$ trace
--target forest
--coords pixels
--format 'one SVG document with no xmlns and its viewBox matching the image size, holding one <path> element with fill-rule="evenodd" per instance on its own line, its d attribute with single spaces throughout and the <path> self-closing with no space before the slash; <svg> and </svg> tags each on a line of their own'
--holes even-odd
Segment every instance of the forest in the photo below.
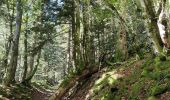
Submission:
<svg viewBox="0 0 170 100">
<path fill-rule="evenodd" d="M 0 100 L 170 100 L 170 0 L 0 0 Z"/>
</svg>

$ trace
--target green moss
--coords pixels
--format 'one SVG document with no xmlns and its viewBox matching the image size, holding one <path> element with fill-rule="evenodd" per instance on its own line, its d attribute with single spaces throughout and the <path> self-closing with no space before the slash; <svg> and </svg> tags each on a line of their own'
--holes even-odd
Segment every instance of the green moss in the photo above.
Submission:
<svg viewBox="0 0 170 100">
<path fill-rule="evenodd" d="M 112 78 L 109 76 L 108 75 L 107 80 L 103 80 L 104 82 L 108 84 L 100 83 L 104 85 L 97 90 L 98 92 L 105 89 L 102 88 L 102 87 L 107 86 L 117 87 L 118 89 L 118 91 L 114 93 L 106 92 L 102 92 L 104 93 L 102 97 L 106 99 L 102 99 L 104 100 L 121 100 L 120 96 L 121 97 L 124 97 L 129 100 L 140 100 L 138 99 L 145 100 L 160 100 L 154 96 L 158 96 L 158 97 L 162 94 L 168 91 L 170 91 L 170 67 L 170 57 L 165 60 L 167 61 L 161 61 L 159 57 L 157 57 L 153 59 L 150 58 L 145 60 L 144 63 L 142 63 L 132 64 L 126 67 L 121 65 L 119 69 L 124 69 L 122 70 L 123 74 L 124 72 L 128 73 L 128 75 L 118 80 L 112 82 Z M 110 83 L 112 84 L 109 84 L 109 80 L 111 80 Z M 116 69 L 117 68 L 113 69 L 116 70 Z M 111 74 L 110 74 L 111 76 L 113 75 Z M 140 64 L 142 65 L 139 65 Z M 121 70 L 120 71 L 121 73 Z M 111 98 L 113 99 L 110 99 Z"/>
<path fill-rule="evenodd" d="M 20 85 L 15 85 L 11 87 L 6 87 L 0 86 L 0 100 L 1 100 L 1 97 L 5 97 L 11 100 L 30 100 L 31 98 L 31 89 L 30 89 L 27 87 Z"/>
<path fill-rule="evenodd" d="M 142 66 L 141 68 L 145 68 L 151 66 L 153 64 L 154 60 L 148 59 L 146 59 L 146 60 Z"/>
<path fill-rule="evenodd" d="M 167 85 L 165 84 L 160 84 L 162 85 L 157 85 L 150 89 L 152 90 L 150 91 L 152 96 L 156 96 L 161 94 L 165 92 L 167 89 Z"/>
<path fill-rule="evenodd" d="M 147 70 L 143 70 L 141 74 L 142 77 L 144 77 L 148 76 L 149 72 Z"/>
<path fill-rule="evenodd" d="M 144 82 L 136 82 L 136 83 L 132 85 L 131 96 L 136 96 L 140 94 L 140 91 L 143 86 L 142 87 L 143 83 Z"/>
<path fill-rule="evenodd" d="M 114 99 L 112 98 L 109 100 L 121 100 L 121 97 L 119 96 L 114 96 Z"/>
<path fill-rule="evenodd" d="M 149 96 L 147 100 L 156 100 L 158 99 L 154 96 L 150 96 L 150 98 Z"/>
<path fill-rule="evenodd" d="M 60 85 L 60 87 L 64 87 L 68 85 L 68 83 L 76 76 L 66 76 Z"/>
<path fill-rule="evenodd" d="M 149 77 L 152 79 L 156 80 L 160 80 L 161 78 L 161 71 L 156 71 L 154 72 L 150 72 L 148 76 Z"/>
</svg>

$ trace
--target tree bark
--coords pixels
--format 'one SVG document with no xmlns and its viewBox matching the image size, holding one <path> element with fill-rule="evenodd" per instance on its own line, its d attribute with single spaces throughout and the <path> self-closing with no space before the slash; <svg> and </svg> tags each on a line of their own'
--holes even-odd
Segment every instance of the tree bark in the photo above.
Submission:
<svg viewBox="0 0 170 100">
<path fill-rule="evenodd" d="M 73 0 L 72 5 L 72 11 L 71 16 L 72 30 L 72 38 L 73 42 L 72 40 L 73 44 L 72 42 L 73 46 L 73 52 L 72 50 L 73 57 L 72 55 L 74 63 L 73 64 L 75 67 L 76 56 L 76 52 L 75 39 L 76 28 L 75 30 L 76 27 L 75 16 L 75 1 Z"/>
<path fill-rule="evenodd" d="M 162 2 L 160 3 L 162 7 L 161 6 L 161 11 L 159 15 L 159 18 L 157 23 L 159 30 L 160 36 L 163 43 L 165 49 L 169 50 L 170 48 L 170 46 L 168 36 L 167 21 L 165 10 L 165 6 L 166 0 L 162 0 Z M 167 54 L 169 52 L 170 53 L 168 50 Z"/>
<path fill-rule="evenodd" d="M 26 85 L 30 85 L 31 80 L 35 74 L 37 70 L 39 65 L 39 61 L 41 56 L 41 50 L 40 50 L 37 56 L 37 62 L 33 70 L 32 71 L 25 80 L 22 81 L 22 84 Z M 33 66 L 32 67 L 33 69 Z"/>
<path fill-rule="evenodd" d="M 13 33 L 13 24 L 14 10 L 14 5 L 13 3 L 12 10 L 12 14 L 9 13 L 8 16 L 10 30 L 10 34 L 8 38 L 7 37 L 7 42 L 5 44 L 5 54 L 3 58 L 3 67 L 5 68 L 5 72 L 6 71 L 8 63 L 8 58 L 11 46 L 12 37 Z M 10 8 L 9 1 L 7 0 L 6 3 L 8 11 L 9 12 L 10 12 Z M 13 2 L 14 4 L 14 1 Z"/>
<path fill-rule="evenodd" d="M 98 67 L 94 66 L 90 66 L 92 69 L 91 70 L 87 69 L 83 71 L 81 75 L 77 76 L 75 76 L 75 78 L 71 80 L 67 86 L 65 87 L 61 87 L 58 89 L 59 93 L 55 93 L 50 99 L 51 100 L 63 100 L 63 98 L 69 91 L 76 83 L 77 82 L 79 82 L 80 81 L 88 78 L 92 76 L 90 75 L 92 75 L 97 72 L 98 72 Z"/>
<path fill-rule="evenodd" d="M 157 23 L 157 19 L 156 12 L 155 12 L 153 7 L 154 7 L 152 0 L 144 0 L 144 1 L 146 12 L 148 16 L 150 21 L 149 24 L 149 30 L 154 43 L 154 45 L 156 48 L 156 50 L 155 51 L 159 53 L 163 52 L 162 51 L 162 44 L 163 44 L 160 37 L 159 30 Z"/>
<path fill-rule="evenodd" d="M 72 67 L 72 62 L 70 61 L 72 61 L 71 48 L 71 40 L 72 42 L 71 38 L 71 34 L 72 36 L 71 31 L 71 27 L 70 26 L 72 25 L 69 25 L 68 39 L 68 43 L 67 54 L 68 52 L 67 57 L 68 60 L 67 65 L 67 72 L 69 73 L 71 71 Z"/>
<path fill-rule="evenodd" d="M 75 36 L 74 39 L 75 42 L 74 43 L 76 50 L 76 58 L 75 63 L 76 67 L 75 65 L 76 69 L 77 71 L 78 69 L 78 73 L 81 66 L 81 58 L 82 54 L 81 56 L 80 43 L 80 1 L 79 0 L 75 0 L 76 8 L 76 32 L 74 36 Z"/>
<path fill-rule="evenodd" d="M 13 38 L 11 48 L 12 49 L 10 61 L 9 67 L 7 69 L 7 76 L 5 81 L 5 85 L 8 86 L 11 84 L 13 84 L 14 81 L 15 83 L 15 74 L 17 66 L 18 55 L 19 41 L 20 33 L 21 29 L 22 17 L 22 7 L 21 0 L 17 0 L 16 5 L 17 10 L 16 21 L 16 31 L 14 35 L 13 34 Z"/>
<path fill-rule="evenodd" d="M 90 44 L 89 35 L 90 29 L 89 31 L 90 26 L 89 15 L 89 9 L 90 1 L 88 0 L 84 0 L 83 3 L 83 26 L 84 30 L 83 37 L 83 48 L 84 50 L 83 51 L 84 55 L 83 53 L 84 57 L 83 58 L 85 59 L 83 59 L 86 65 L 89 63 L 90 63 L 90 58 L 89 60 L 90 54 L 90 46 L 89 42 Z"/>
<path fill-rule="evenodd" d="M 28 52 L 27 47 L 27 40 L 28 28 L 27 30 L 28 26 L 28 14 L 27 12 L 26 24 L 26 28 L 24 36 L 24 50 L 25 48 L 24 53 L 24 70 L 22 80 L 24 80 L 26 78 L 28 66 L 27 61 L 28 61 L 27 58 L 28 53 L 27 50 Z"/>
<path fill-rule="evenodd" d="M 73 6 L 72 21 L 72 33 L 73 37 L 72 35 L 73 39 L 73 56 L 74 64 L 76 72 L 77 72 L 79 73 L 82 61 L 82 58 L 80 46 L 80 1 L 78 0 L 74 0 L 73 3 L 72 7 Z"/>
</svg>

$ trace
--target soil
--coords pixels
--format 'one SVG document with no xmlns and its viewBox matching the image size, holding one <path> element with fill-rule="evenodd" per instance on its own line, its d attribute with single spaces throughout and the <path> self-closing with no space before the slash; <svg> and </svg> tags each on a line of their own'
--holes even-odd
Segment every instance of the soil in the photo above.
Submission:
<svg viewBox="0 0 170 100">
<path fill-rule="evenodd" d="M 32 98 L 31 96 L 32 99 L 30 100 L 49 100 L 49 99 L 53 93 L 45 90 L 40 90 L 36 88 L 33 88 L 32 93 Z"/>
</svg>

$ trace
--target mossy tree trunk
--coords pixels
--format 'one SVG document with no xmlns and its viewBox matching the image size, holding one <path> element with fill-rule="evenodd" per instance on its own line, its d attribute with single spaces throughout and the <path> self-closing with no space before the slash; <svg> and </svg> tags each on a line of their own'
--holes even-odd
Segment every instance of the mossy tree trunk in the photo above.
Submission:
<svg viewBox="0 0 170 100">
<path fill-rule="evenodd" d="M 78 0 L 74 0 L 73 5 L 71 6 L 73 6 L 72 21 L 72 30 L 73 44 L 73 56 L 74 64 L 76 72 L 79 72 L 80 70 L 80 68 L 82 64 L 82 58 L 80 46 L 80 1 Z"/>
<path fill-rule="evenodd" d="M 161 39 L 163 43 L 164 47 L 167 51 L 167 53 L 170 53 L 169 48 L 170 50 L 170 46 L 168 36 L 168 31 L 167 26 L 168 28 L 167 23 L 167 16 L 165 12 L 166 0 L 161 0 L 163 1 L 159 4 L 162 6 L 160 10 L 161 10 L 160 15 L 159 13 L 158 23 L 157 21 L 158 26 Z"/>
<path fill-rule="evenodd" d="M 13 27 L 14 17 L 14 13 L 15 7 L 14 9 L 15 5 L 14 7 L 14 2 L 13 0 L 13 5 L 10 5 L 9 1 L 7 0 L 6 1 L 6 3 L 8 12 L 9 12 L 11 7 L 12 7 L 12 14 L 9 13 L 7 17 L 7 18 L 9 21 L 10 35 L 9 35 L 5 44 L 5 54 L 3 58 L 3 66 L 5 69 L 6 70 L 8 63 L 8 58 L 11 46 L 12 37 L 13 33 Z"/>
<path fill-rule="evenodd" d="M 26 85 L 30 85 L 31 80 L 35 74 L 37 70 L 39 65 L 39 61 L 41 56 L 41 51 L 40 49 L 37 55 L 37 58 L 35 68 L 33 63 L 33 66 L 30 66 L 35 69 L 32 69 L 32 70 L 27 77 L 28 78 L 25 78 L 22 82 L 22 84 Z M 33 57 L 34 57 L 34 56 L 33 55 Z"/>
<path fill-rule="evenodd" d="M 83 56 L 84 60 L 85 64 L 91 63 L 90 62 L 90 35 L 89 37 L 90 33 L 90 28 L 89 30 L 90 26 L 89 13 L 90 10 L 88 9 L 90 9 L 89 4 L 90 6 L 90 1 L 88 0 L 83 0 L 83 26 L 84 30 L 83 37 L 83 48 L 84 50 L 83 51 L 84 55 L 83 53 L 84 57 Z"/>
<path fill-rule="evenodd" d="M 17 12 L 16 19 L 16 31 L 13 35 L 12 43 L 11 48 L 11 56 L 9 65 L 7 69 L 7 75 L 5 81 L 5 85 L 8 86 L 11 84 L 13 84 L 15 81 L 15 74 L 17 66 L 18 56 L 19 40 L 21 28 L 22 18 L 22 5 L 21 0 L 17 0 L 16 3 L 16 12 L 17 10 L 16 14 Z"/>
<path fill-rule="evenodd" d="M 156 51 L 159 53 L 163 52 L 162 51 L 162 44 L 163 44 L 160 36 L 159 29 L 157 23 L 158 18 L 157 17 L 156 11 L 154 9 L 154 5 L 152 0 L 144 0 L 145 9 L 147 14 L 147 16 L 148 16 L 150 21 L 148 22 L 149 26 L 149 31 L 153 40 L 154 44 L 154 45 L 156 48 L 155 52 Z"/>
<path fill-rule="evenodd" d="M 27 30 L 28 26 L 28 14 L 27 12 L 26 21 L 26 29 L 24 35 L 24 67 L 23 65 L 24 69 L 22 80 L 24 80 L 26 77 L 28 66 L 28 56 L 27 58 L 28 54 L 27 45 L 27 40 L 28 28 Z"/>
</svg>

